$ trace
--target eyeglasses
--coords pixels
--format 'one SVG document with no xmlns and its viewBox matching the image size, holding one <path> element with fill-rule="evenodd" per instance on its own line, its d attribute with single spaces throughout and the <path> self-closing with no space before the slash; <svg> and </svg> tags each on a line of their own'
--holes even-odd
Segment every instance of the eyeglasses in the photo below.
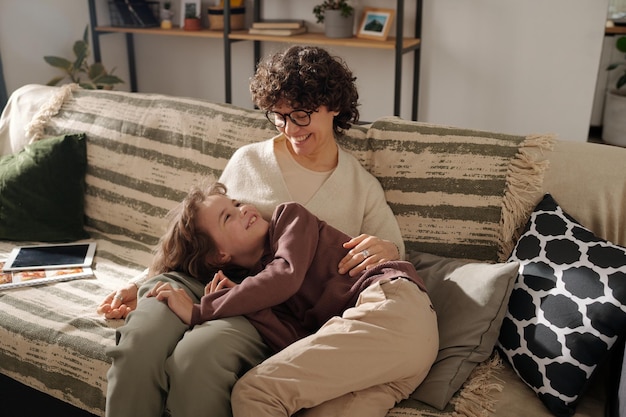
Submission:
<svg viewBox="0 0 626 417">
<path fill-rule="evenodd" d="M 291 112 L 286 114 L 282 114 L 278 112 L 272 111 L 266 111 L 266 118 L 275 126 L 279 128 L 284 128 L 287 122 L 286 121 L 288 117 L 291 121 L 291 122 L 298 126 L 302 127 L 307 126 L 311 123 L 311 114 L 317 111 L 295 110 Z"/>
</svg>

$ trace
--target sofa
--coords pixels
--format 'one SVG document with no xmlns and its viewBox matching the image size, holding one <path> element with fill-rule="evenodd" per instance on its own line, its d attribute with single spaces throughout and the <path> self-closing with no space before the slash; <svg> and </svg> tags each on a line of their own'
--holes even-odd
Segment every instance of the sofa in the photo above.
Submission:
<svg viewBox="0 0 626 417">
<path fill-rule="evenodd" d="M 404 236 L 408 258 L 425 280 L 439 320 L 440 352 L 426 380 L 411 396 L 389 411 L 388 416 L 599 416 L 615 405 L 623 345 L 626 284 L 625 250 L 626 240 L 626 149 L 600 144 L 570 142 L 547 132 L 516 135 L 407 121 L 394 116 L 351 127 L 338 141 L 380 180 Z M 231 154 L 242 145 L 272 137 L 276 132 L 260 111 L 196 99 L 152 94 L 82 89 L 75 85 L 52 87 L 32 84 L 12 93 L 0 121 L 0 256 L 6 257 L 14 246 L 42 242 L 95 241 L 97 246 L 92 278 L 0 290 L 0 373 L 26 386 L 41 391 L 95 415 L 103 416 L 109 363 L 105 349 L 115 343 L 115 329 L 124 322 L 105 319 L 96 313 L 97 304 L 110 292 L 145 272 L 169 211 L 195 183 L 218 178 Z"/>
</svg>

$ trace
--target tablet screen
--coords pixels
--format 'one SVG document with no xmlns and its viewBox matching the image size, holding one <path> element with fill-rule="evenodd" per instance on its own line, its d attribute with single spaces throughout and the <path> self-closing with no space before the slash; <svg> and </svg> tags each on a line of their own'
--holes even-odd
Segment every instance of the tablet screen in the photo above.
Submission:
<svg viewBox="0 0 626 417">
<path fill-rule="evenodd" d="M 47 269 L 52 269 L 74 267 L 87 267 L 91 265 L 95 251 L 95 242 L 84 242 L 82 243 L 58 244 L 23 246 L 14 248 L 6 262 L 3 270 L 8 271 L 20 270 Z"/>
</svg>

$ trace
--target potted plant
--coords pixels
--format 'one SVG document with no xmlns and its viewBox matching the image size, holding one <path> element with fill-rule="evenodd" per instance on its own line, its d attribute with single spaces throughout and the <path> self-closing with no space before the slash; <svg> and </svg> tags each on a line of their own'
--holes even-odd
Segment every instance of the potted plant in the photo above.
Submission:
<svg viewBox="0 0 626 417">
<path fill-rule="evenodd" d="M 324 0 L 323 3 L 319 4 L 314 7 L 313 12 L 316 17 L 318 23 L 325 23 L 325 36 L 333 38 L 344 38 L 353 36 L 354 16 L 354 8 L 349 4 L 347 0 Z"/>
<path fill-rule="evenodd" d="M 73 48 L 75 59 L 71 61 L 65 58 L 54 56 L 43 56 L 44 60 L 52 66 L 63 70 L 65 74 L 53 78 L 46 84 L 50 86 L 55 86 L 68 77 L 70 82 L 79 84 L 82 88 L 89 89 L 103 89 L 112 90 L 115 84 L 123 83 L 125 82 L 113 74 L 114 68 L 109 73 L 101 62 L 97 62 L 89 65 L 87 59 L 90 53 L 88 39 L 88 26 L 86 26 L 84 32 L 83 39 L 75 42 Z"/>
<path fill-rule="evenodd" d="M 184 25 L 183 29 L 187 31 L 194 31 L 201 30 L 201 22 L 198 13 L 196 9 L 196 4 L 190 3 L 185 5 L 185 14 Z"/>
<path fill-rule="evenodd" d="M 172 27 L 172 21 L 173 13 L 171 9 L 171 1 L 165 1 L 160 11 L 161 23 L 161 25 L 160 25 L 162 29 L 171 29 Z"/>
<path fill-rule="evenodd" d="M 607 90 L 603 119 L 602 139 L 607 143 L 620 146 L 626 147 L 626 36 L 621 36 L 616 41 L 616 47 L 620 52 L 625 54 L 625 60 L 611 64 L 606 69 L 611 71 L 621 67 L 622 71 L 618 76 L 615 84 L 615 88 Z"/>
</svg>

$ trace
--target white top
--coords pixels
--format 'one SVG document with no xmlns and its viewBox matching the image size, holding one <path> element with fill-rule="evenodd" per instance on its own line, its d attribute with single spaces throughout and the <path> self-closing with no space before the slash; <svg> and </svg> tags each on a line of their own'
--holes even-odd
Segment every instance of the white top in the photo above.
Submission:
<svg viewBox="0 0 626 417">
<path fill-rule="evenodd" d="M 398 246 L 401 257 L 404 258 L 404 243 L 395 217 L 385 198 L 383 189 L 377 179 L 364 168 L 355 157 L 339 147 L 338 164 L 336 168 L 308 201 L 300 203 L 318 217 L 352 237 L 364 233 L 394 242 Z M 254 204 L 266 218 L 270 218 L 276 206 L 281 202 L 296 201 L 290 192 L 278 164 L 274 150 L 275 142 L 281 140 L 281 134 L 269 140 L 244 146 L 236 151 L 229 161 L 219 180 L 227 186 L 229 197 Z"/>
</svg>

